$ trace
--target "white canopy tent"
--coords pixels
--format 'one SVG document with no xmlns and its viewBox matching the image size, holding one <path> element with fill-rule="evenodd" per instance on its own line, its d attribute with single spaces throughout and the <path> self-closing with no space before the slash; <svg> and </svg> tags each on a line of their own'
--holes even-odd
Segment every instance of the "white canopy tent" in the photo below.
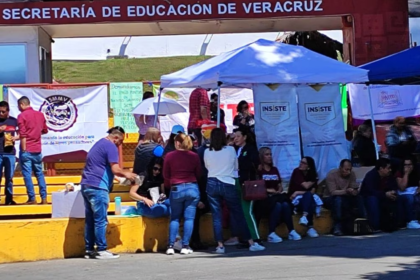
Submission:
<svg viewBox="0 0 420 280">
<path fill-rule="evenodd" d="M 244 87 L 251 88 L 253 84 L 259 83 L 302 84 L 339 83 L 359 83 L 368 81 L 368 71 L 360 69 L 322 55 L 300 46 L 290 45 L 262 39 L 229 52 L 223 53 L 202 62 L 161 77 L 161 88 L 178 87 L 187 87 L 217 88 L 220 84 L 224 87 Z"/>
<path fill-rule="evenodd" d="M 368 82 L 368 71 L 352 66 L 317 53 L 303 47 L 285 44 L 263 39 L 254 42 L 229 52 L 224 53 L 178 71 L 171 74 L 161 76 L 161 88 L 177 87 L 192 88 L 199 87 L 213 89 L 223 87 L 241 87 L 252 88 L 252 84 L 307 84 L 344 83 L 363 83 Z M 218 127 L 221 121 L 218 113 Z M 220 91 L 218 104 L 220 108 Z"/>
<path fill-rule="evenodd" d="M 259 84 L 291 84 L 295 86 L 301 85 L 363 83 L 368 82 L 368 71 L 355 67 L 319 54 L 303 47 L 285 44 L 261 39 L 255 42 L 234 50 L 220 55 L 178 71 L 161 77 L 161 89 L 178 87 L 191 88 L 199 87 L 209 89 L 218 89 L 218 110 L 217 125 L 220 126 L 220 87 L 237 87 L 253 88 Z"/>
</svg>

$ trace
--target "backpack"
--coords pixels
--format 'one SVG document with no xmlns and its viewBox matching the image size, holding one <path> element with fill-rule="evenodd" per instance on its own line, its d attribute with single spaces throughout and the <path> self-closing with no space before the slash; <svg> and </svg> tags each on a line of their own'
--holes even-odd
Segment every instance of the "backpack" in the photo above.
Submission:
<svg viewBox="0 0 420 280">
<path fill-rule="evenodd" d="M 368 219 L 358 218 L 354 220 L 353 227 L 353 235 L 358 235 L 356 236 L 364 235 L 368 235 L 373 234 L 373 231 L 369 224 Z"/>
</svg>

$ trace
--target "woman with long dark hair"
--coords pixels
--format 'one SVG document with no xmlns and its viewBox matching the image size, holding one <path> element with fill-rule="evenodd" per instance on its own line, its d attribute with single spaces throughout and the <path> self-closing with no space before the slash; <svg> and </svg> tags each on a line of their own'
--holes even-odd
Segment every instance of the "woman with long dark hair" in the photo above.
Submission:
<svg viewBox="0 0 420 280">
<path fill-rule="evenodd" d="M 314 158 L 306 156 L 302 158 L 300 162 L 299 167 L 293 170 L 290 181 L 288 192 L 291 201 L 298 200 L 297 207 L 303 214 L 300 219 L 299 224 L 308 227 L 307 235 L 311 237 L 317 237 L 319 236 L 317 232 L 313 227 L 313 216 L 316 205 L 314 200 L 313 195 L 317 187 L 318 176 L 317 173 Z"/>
<path fill-rule="evenodd" d="M 420 225 L 417 219 L 414 205 L 415 205 L 416 196 L 420 191 L 420 177 L 416 167 L 416 161 L 410 157 L 406 157 L 401 163 L 401 166 L 399 171 L 395 174 L 399 190 L 398 191 L 398 205 L 399 209 L 398 213 L 400 214 L 399 220 L 400 226 L 405 227 L 405 226 L 409 229 L 420 229 Z"/>
<path fill-rule="evenodd" d="M 223 243 L 222 216 L 222 201 L 225 200 L 227 206 L 232 219 L 236 224 L 234 227 L 240 231 L 244 239 L 249 241 L 249 251 L 260 251 L 266 249 L 252 240 L 241 206 L 241 200 L 238 192 L 235 186 L 235 176 L 238 169 L 238 162 L 234 148 L 226 145 L 226 137 L 224 131 L 220 128 L 216 128 L 212 130 L 210 138 L 210 147 L 204 152 L 204 159 L 205 165 L 208 171 L 207 190 L 208 199 L 212 213 L 214 234 L 216 240 L 218 244 L 215 252 L 221 254 L 225 253 L 225 249 Z"/>
<path fill-rule="evenodd" d="M 139 178 L 140 184 L 133 185 L 130 190 L 130 197 L 137 201 L 137 210 L 139 215 L 150 218 L 156 218 L 170 215 L 169 206 L 169 201 L 164 194 L 164 181 L 162 173 L 163 163 L 163 159 L 159 157 L 154 157 L 150 162 L 146 172 L 140 173 Z M 158 199 L 155 197 L 158 196 Z"/>
</svg>

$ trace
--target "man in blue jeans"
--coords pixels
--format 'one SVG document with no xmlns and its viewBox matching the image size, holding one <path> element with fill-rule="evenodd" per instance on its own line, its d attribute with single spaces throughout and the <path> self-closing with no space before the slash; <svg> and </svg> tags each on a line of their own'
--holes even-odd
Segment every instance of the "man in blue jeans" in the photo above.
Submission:
<svg viewBox="0 0 420 280">
<path fill-rule="evenodd" d="M 393 212 L 397 212 L 398 207 L 397 206 L 398 201 L 397 190 L 398 189 L 396 179 L 391 174 L 391 160 L 384 158 L 380 158 L 376 163 L 375 168 L 367 173 L 362 183 L 360 193 L 364 198 L 369 221 L 374 231 L 379 231 L 381 227 L 381 216 L 389 216 Z M 393 221 L 387 221 L 388 224 Z"/>
<path fill-rule="evenodd" d="M 114 259 L 120 256 L 107 251 L 106 229 L 108 223 L 107 216 L 109 201 L 109 194 L 113 186 L 114 174 L 121 177 L 125 177 L 134 183 L 137 175 L 131 172 L 123 170 L 119 165 L 119 156 L 117 147 L 121 145 L 123 142 L 125 132 L 122 128 L 117 126 L 108 130 L 108 136 L 97 141 L 87 155 L 86 164 L 83 171 L 81 184 L 85 207 L 85 229 L 84 233 L 85 241 L 85 258 L 89 259 L 93 258 L 98 259 Z"/>
<path fill-rule="evenodd" d="M 334 222 L 333 234 L 337 236 L 343 235 L 342 230 L 342 221 L 344 217 L 350 216 L 354 207 L 358 209 L 358 218 L 367 218 L 367 217 L 364 205 L 363 197 L 359 195 L 359 185 L 356 181 L 356 176 L 352 169 L 351 161 L 347 159 L 343 159 L 340 164 L 338 169 L 331 170 L 326 177 L 326 186 L 323 199 L 324 201 L 324 207 L 332 211 Z"/>
<path fill-rule="evenodd" d="M 1 181 L 4 168 L 5 184 L 5 205 L 14 205 L 17 203 L 13 201 L 13 177 L 15 169 L 16 156 L 15 155 L 16 153 L 14 145 L 14 140 L 16 139 L 17 123 L 17 119 L 8 115 L 10 110 L 9 105 L 6 101 L 1 101 L 0 104 L 0 181 Z"/>
<path fill-rule="evenodd" d="M 25 95 L 18 100 L 18 107 L 21 113 L 17 119 L 19 132 L 20 148 L 19 160 L 21 165 L 22 172 L 27 190 L 28 198 L 27 204 L 36 204 L 34 188 L 32 180 L 32 170 L 37 178 L 41 199 L 41 204 L 47 204 L 47 197 L 46 184 L 42 168 L 42 156 L 41 135 L 48 133 L 48 130 L 45 118 L 43 113 L 34 110 L 30 105 L 30 101 Z"/>
</svg>

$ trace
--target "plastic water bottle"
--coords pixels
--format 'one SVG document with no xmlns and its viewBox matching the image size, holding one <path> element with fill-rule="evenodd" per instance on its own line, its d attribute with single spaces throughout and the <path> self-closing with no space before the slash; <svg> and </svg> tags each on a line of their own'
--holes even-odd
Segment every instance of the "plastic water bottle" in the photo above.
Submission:
<svg viewBox="0 0 420 280">
<path fill-rule="evenodd" d="M 115 215 L 121 215 L 121 197 L 115 197 Z"/>
</svg>

